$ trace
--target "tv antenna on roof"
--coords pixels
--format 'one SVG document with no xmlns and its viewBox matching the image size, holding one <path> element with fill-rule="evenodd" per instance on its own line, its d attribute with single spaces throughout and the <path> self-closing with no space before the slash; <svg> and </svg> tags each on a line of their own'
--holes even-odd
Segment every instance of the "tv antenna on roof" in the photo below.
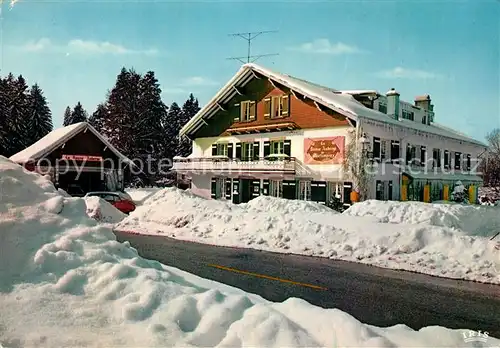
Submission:
<svg viewBox="0 0 500 348">
<path fill-rule="evenodd" d="M 275 53 L 256 55 L 251 55 L 251 46 L 252 40 L 261 35 L 264 34 L 278 32 L 275 30 L 273 31 L 248 32 L 241 33 L 237 33 L 229 34 L 229 36 L 241 37 L 246 40 L 248 45 L 247 52 L 247 57 L 231 57 L 226 59 L 233 60 L 238 60 L 244 64 L 248 63 L 252 63 L 260 58 L 270 56 L 275 56 L 280 54 Z"/>
</svg>

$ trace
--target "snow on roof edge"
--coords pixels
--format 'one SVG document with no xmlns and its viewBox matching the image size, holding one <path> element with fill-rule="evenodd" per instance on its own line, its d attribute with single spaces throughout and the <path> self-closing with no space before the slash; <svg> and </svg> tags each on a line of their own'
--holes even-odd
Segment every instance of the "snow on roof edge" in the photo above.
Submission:
<svg viewBox="0 0 500 348">
<path fill-rule="evenodd" d="M 274 79 L 288 87 L 297 91 L 333 110 L 340 113 L 349 118 L 357 120 L 359 117 L 384 123 L 398 125 L 402 127 L 446 137 L 460 141 L 464 141 L 484 147 L 487 145 L 480 141 L 447 127 L 432 124 L 425 127 L 420 127 L 420 124 L 403 124 L 376 110 L 368 108 L 358 101 L 347 91 L 339 91 L 288 75 L 272 71 L 254 63 L 247 63 L 242 65 L 236 73 L 217 93 L 179 132 L 180 136 L 184 135 L 190 131 L 208 110 L 217 103 L 218 99 L 233 86 L 233 84 L 249 70 L 253 70 L 270 78 Z M 352 90 L 351 92 L 369 91 L 378 92 L 374 90 Z M 319 88 L 322 91 L 314 91 Z"/>
</svg>

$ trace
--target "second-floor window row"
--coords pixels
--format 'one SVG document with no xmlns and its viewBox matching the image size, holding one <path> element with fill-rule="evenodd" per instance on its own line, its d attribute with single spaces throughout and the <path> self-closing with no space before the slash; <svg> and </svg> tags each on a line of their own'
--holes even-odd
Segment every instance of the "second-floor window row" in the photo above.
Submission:
<svg viewBox="0 0 500 348">
<path fill-rule="evenodd" d="M 261 103 L 251 100 L 246 100 L 235 104 L 236 107 L 239 107 L 239 114 L 234 116 L 234 122 L 250 122 L 258 119 L 258 113 L 262 113 L 264 119 L 271 119 L 287 117 L 290 115 L 290 95 L 280 95 L 278 96 L 272 96 L 264 98 Z"/>
<path fill-rule="evenodd" d="M 453 169 L 471 171 L 471 155 L 460 152 L 454 152 L 452 156 L 449 150 L 444 150 L 433 148 L 432 151 L 432 157 L 426 145 L 421 145 L 407 144 L 404 153 L 401 153 L 400 142 L 393 140 L 384 140 L 374 136 L 372 144 L 372 148 L 373 160 L 377 162 L 386 161 L 399 162 L 404 156 L 404 163 L 408 164 L 424 166 L 428 161 L 432 159 L 432 166 L 437 168 L 452 169 L 452 159 L 453 161 Z"/>
<path fill-rule="evenodd" d="M 231 159 L 235 159 L 248 161 L 253 160 L 258 160 L 261 156 L 266 158 L 275 156 L 278 157 L 291 157 L 291 140 L 270 140 L 263 142 L 263 151 L 262 156 L 260 149 L 262 144 L 258 141 L 242 142 L 234 143 L 217 143 L 212 145 L 212 157 L 226 157 Z"/>
</svg>

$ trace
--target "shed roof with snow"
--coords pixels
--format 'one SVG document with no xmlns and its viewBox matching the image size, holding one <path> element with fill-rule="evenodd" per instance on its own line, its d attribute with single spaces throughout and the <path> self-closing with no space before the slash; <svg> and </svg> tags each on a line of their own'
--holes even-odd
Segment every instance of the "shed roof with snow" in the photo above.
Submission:
<svg viewBox="0 0 500 348">
<path fill-rule="evenodd" d="M 121 160 L 125 163 L 134 165 L 132 161 L 115 148 L 109 141 L 92 126 L 86 122 L 82 122 L 59 128 L 54 130 L 30 146 L 10 157 L 10 160 L 19 164 L 24 164 L 33 161 L 37 161 L 43 158 L 72 138 L 78 134 L 87 130 L 91 132 Z"/>
</svg>

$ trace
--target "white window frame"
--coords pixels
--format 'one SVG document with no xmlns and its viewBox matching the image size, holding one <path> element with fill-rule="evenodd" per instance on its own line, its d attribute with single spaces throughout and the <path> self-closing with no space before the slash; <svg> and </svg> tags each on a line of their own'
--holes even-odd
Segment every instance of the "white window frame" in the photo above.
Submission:
<svg viewBox="0 0 500 348">
<path fill-rule="evenodd" d="M 271 112 L 270 117 L 273 118 L 279 118 L 283 117 L 288 116 L 289 112 L 289 106 L 286 111 L 283 111 L 283 105 L 286 103 L 288 107 L 289 105 L 289 96 L 287 95 L 282 95 L 280 96 L 272 96 L 271 99 Z"/>
<path fill-rule="evenodd" d="M 249 160 L 253 160 L 254 156 L 254 142 L 243 142 L 242 145 L 241 155 L 242 159 Z M 248 157 L 247 155 L 248 153 Z"/>
<path fill-rule="evenodd" d="M 299 181 L 299 200 L 310 201 L 311 199 L 311 182 L 309 181 Z"/>
<path fill-rule="evenodd" d="M 228 157 L 228 143 L 216 143 L 217 149 L 217 156 L 224 156 Z"/>
<path fill-rule="evenodd" d="M 282 198 L 283 196 L 283 181 L 281 180 L 270 180 L 270 195 L 274 197 Z"/>
<path fill-rule="evenodd" d="M 242 101 L 240 104 L 240 121 L 244 122 L 247 121 L 251 121 L 256 119 L 256 102 L 254 101 L 249 100 L 247 101 Z M 253 115 L 251 114 L 252 106 L 254 111 Z"/>
<path fill-rule="evenodd" d="M 270 155 L 275 155 L 284 154 L 284 140 L 271 140 L 270 143 Z M 274 144 L 277 143 L 278 143 L 277 150 L 279 151 L 275 152 L 274 151 Z"/>
</svg>

